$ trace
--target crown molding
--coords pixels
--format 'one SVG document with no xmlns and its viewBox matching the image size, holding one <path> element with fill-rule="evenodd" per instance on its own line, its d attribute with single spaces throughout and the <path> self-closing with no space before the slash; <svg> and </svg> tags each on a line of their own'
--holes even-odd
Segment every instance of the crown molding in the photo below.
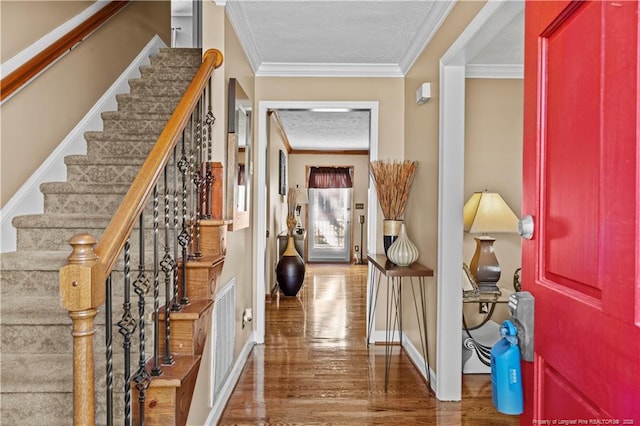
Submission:
<svg viewBox="0 0 640 426">
<path fill-rule="evenodd" d="M 256 76 L 261 77 L 405 77 L 398 64 L 362 64 L 340 63 L 333 64 L 323 63 L 262 63 L 256 72 Z"/>
<path fill-rule="evenodd" d="M 524 69 L 523 65 L 517 64 L 488 65 L 478 64 L 467 64 L 466 67 L 465 74 L 466 78 L 504 79 L 524 79 Z"/>
<path fill-rule="evenodd" d="M 416 35 L 399 64 L 403 76 L 407 73 L 438 31 L 448 15 L 455 5 L 457 0 L 452 1 L 433 1 L 432 12 L 428 14 L 429 19 L 424 24 Z"/>
<path fill-rule="evenodd" d="M 262 61 L 258 52 L 257 45 L 253 37 L 247 22 L 243 17 L 247 15 L 242 10 L 243 7 L 241 3 L 237 1 L 221 2 L 217 0 L 214 2 L 218 5 L 222 5 L 224 3 L 227 16 L 233 28 L 248 59 L 253 72 L 256 74 Z"/>
</svg>

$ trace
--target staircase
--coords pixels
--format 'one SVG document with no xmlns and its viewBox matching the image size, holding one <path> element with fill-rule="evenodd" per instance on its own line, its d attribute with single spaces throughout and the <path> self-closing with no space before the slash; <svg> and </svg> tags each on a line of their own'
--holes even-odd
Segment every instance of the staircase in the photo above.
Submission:
<svg viewBox="0 0 640 426">
<path fill-rule="evenodd" d="M 151 59 L 151 65 L 141 67 L 141 78 L 130 81 L 131 93 L 117 95 L 118 111 L 103 113 L 103 132 L 86 132 L 87 155 L 66 157 L 67 181 L 45 183 L 40 187 L 44 197 L 44 214 L 18 217 L 12 221 L 17 230 L 17 251 L 2 254 L 0 375 L 0 423 L 8 425 L 69 425 L 73 418 L 73 393 L 71 320 L 60 302 L 59 271 L 72 250 L 67 241 L 75 234 L 87 232 L 99 239 L 122 200 L 129 186 L 201 63 L 201 49 L 163 49 Z M 164 369 L 167 373 L 153 380 L 147 392 L 146 424 L 185 424 L 204 343 L 210 325 L 215 286 L 222 267 L 224 247 L 215 243 L 197 265 L 189 265 L 187 279 L 190 294 L 202 294 L 203 298 L 192 297 L 192 303 L 181 312 L 171 315 L 171 330 L 177 337 L 170 342 L 175 364 Z M 97 418 L 99 423 L 106 422 L 103 404 L 105 322 L 102 307 L 96 319 L 95 353 L 96 361 Z M 202 237 L 222 243 L 224 225 L 210 220 L 202 226 Z M 122 391 L 116 390 L 114 398 L 115 423 L 122 424 L 118 414 L 122 412 Z M 120 298 L 114 300 L 113 324 L 118 321 L 121 302 Z M 122 340 L 116 330 L 113 344 L 116 361 Z M 133 391 L 133 416 L 137 416 L 137 393 Z M 116 386 L 122 386 L 122 374 L 115 373 Z M 122 285 L 114 284 L 114 295 L 122 293 Z M 154 348 L 150 339 L 145 352 L 149 356 Z M 115 267 L 115 275 L 122 275 L 120 265 Z M 132 373 L 137 367 L 137 359 L 132 359 Z M 160 313 L 161 327 L 166 318 Z M 132 303 L 137 302 L 136 296 L 132 293 Z M 147 324 L 148 335 L 153 333 Z"/>
</svg>

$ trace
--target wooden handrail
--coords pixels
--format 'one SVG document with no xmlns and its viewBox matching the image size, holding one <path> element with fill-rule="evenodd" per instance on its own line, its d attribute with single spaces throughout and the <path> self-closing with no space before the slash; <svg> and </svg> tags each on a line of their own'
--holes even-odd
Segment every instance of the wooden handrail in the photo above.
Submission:
<svg viewBox="0 0 640 426">
<path fill-rule="evenodd" d="M 110 273 L 128 237 L 131 233 L 155 186 L 177 143 L 178 139 L 198 101 L 214 69 L 220 67 L 223 61 L 223 54 L 218 49 L 210 49 L 203 55 L 203 62 L 152 149 L 133 182 L 122 203 L 110 222 L 95 250 L 101 264 L 105 265 L 105 277 Z"/>
<path fill-rule="evenodd" d="M 131 0 L 119 0 L 111 2 L 72 30 L 49 46 L 1 80 L 0 85 L 0 102 L 2 102 L 26 84 L 89 35 L 131 2 Z"/>
</svg>

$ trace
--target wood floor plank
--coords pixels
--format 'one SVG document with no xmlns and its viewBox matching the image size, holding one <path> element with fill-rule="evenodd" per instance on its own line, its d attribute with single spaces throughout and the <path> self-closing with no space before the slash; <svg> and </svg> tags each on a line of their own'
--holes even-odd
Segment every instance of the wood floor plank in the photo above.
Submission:
<svg viewBox="0 0 640 426">
<path fill-rule="evenodd" d="M 406 354 L 396 347 L 392 354 L 388 392 L 384 391 L 384 346 L 365 345 L 366 294 L 366 266 L 308 265 L 304 287 L 299 297 L 274 299 L 266 305 L 266 344 L 255 347 L 221 418 L 220 425 L 330 425 L 518 425 L 518 417 L 498 414 L 491 403 L 491 383 L 489 375 L 463 375 L 463 402 L 441 402 L 434 397 Z"/>
</svg>

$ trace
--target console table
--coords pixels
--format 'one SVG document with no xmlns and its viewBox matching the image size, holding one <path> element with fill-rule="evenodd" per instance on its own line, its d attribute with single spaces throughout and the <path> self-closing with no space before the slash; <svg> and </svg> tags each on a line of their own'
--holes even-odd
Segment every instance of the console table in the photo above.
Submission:
<svg viewBox="0 0 640 426">
<path fill-rule="evenodd" d="M 507 304 L 509 299 L 508 296 L 497 294 L 485 294 L 481 293 L 476 295 L 463 297 L 463 304 L 482 304 L 487 305 L 487 311 L 483 312 L 484 316 L 480 323 L 472 326 L 468 325 L 463 311 L 462 321 L 464 330 L 462 342 L 463 350 L 462 355 L 463 367 L 463 373 L 477 373 L 486 374 L 490 373 L 490 352 L 492 347 L 500 338 L 500 325 L 491 320 L 497 304 Z M 474 336 L 470 333 L 474 330 Z"/>
<path fill-rule="evenodd" d="M 388 385 L 393 340 L 397 326 L 398 334 L 401 348 L 403 339 L 402 318 L 402 283 L 408 279 L 414 297 L 416 316 L 421 342 L 421 348 L 424 354 L 425 372 L 429 391 L 431 392 L 428 347 L 428 339 L 426 303 L 426 277 L 433 277 L 433 270 L 419 263 L 415 263 L 406 267 L 398 266 L 392 263 L 382 254 L 367 255 L 367 260 L 377 271 L 372 270 L 370 278 L 367 329 L 367 343 L 369 343 L 380 284 L 382 276 L 386 276 L 387 290 L 385 352 L 385 392 L 387 391 Z M 422 312 L 422 319 L 418 310 L 415 285 L 418 285 L 420 304 L 420 308 Z"/>
</svg>

